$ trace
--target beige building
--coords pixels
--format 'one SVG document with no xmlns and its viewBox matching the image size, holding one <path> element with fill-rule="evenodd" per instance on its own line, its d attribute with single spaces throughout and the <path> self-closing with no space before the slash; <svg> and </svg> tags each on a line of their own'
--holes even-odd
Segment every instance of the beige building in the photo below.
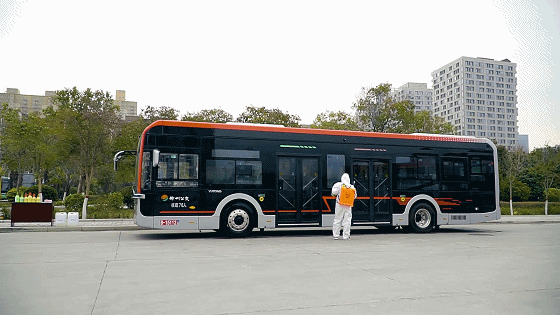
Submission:
<svg viewBox="0 0 560 315">
<path fill-rule="evenodd" d="M 41 112 L 48 107 L 52 105 L 51 98 L 56 93 L 53 91 L 46 91 L 44 95 L 25 95 L 20 93 L 19 89 L 15 88 L 7 88 L 6 93 L 0 93 L 0 105 L 6 103 L 11 108 L 20 110 L 21 113 L 27 115 L 32 112 Z M 114 104 L 120 106 L 120 113 L 123 119 L 124 119 L 130 116 L 137 116 L 137 102 L 126 101 L 125 96 L 125 90 L 117 90 Z"/>
<path fill-rule="evenodd" d="M 424 111 L 429 111 L 431 112 L 433 104 L 433 89 L 427 88 L 427 83 L 418 83 L 408 82 L 397 89 L 393 91 L 393 96 L 398 102 L 402 101 L 407 100 L 411 101 L 415 106 L 415 112 Z"/>
<path fill-rule="evenodd" d="M 56 93 L 53 91 L 46 91 L 44 96 L 38 95 L 28 95 L 20 94 L 19 89 L 13 88 L 7 88 L 6 93 L 0 93 L 0 104 L 8 103 L 9 108 L 20 110 L 21 113 L 27 115 L 32 112 L 41 112 L 48 107 L 52 105 L 51 102 L 51 98 Z"/>
<path fill-rule="evenodd" d="M 506 59 L 500 61 L 484 58 L 461 57 L 432 72 L 434 96 L 433 115 L 441 117 L 455 127 L 459 135 L 482 137 L 495 141 L 499 145 L 505 146 L 509 149 L 517 148 L 518 131 L 517 118 L 518 114 L 517 105 L 517 95 L 516 64 Z"/>
</svg>

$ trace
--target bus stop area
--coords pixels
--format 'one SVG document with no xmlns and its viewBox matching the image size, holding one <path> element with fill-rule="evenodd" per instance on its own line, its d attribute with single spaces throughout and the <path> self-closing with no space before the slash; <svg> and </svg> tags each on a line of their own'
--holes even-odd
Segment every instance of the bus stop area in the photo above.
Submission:
<svg viewBox="0 0 560 315">
<path fill-rule="evenodd" d="M 135 230 L 141 230 L 145 228 L 136 226 L 132 219 L 88 219 L 80 221 L 73 225 L 69 224 L 59 225 L 48 223 L 40 222 L 30 223 L 19 223 L 12 227 L 9 220 L 0 220 L 0 233 L 13 232 L 47 232 L 80 231 L 107 231 L 114 230 L 118 231 Z M 513 215 L 515 216 L 505 215 L 500 220 L 481 223 L 479 224 L 530 224 L 553 223 L 560 223 L 560 215 Z M 359 228 L 373 229 L 373 227 L 353 227 L 353 229 Z M 321 229 L 330 230 L 330 228 L 308 228 L 311 229 Z M 278 228 L 281 229 L 290 229 L 288 228 Z M 255 228 L 254 232 L 258 231 Z"/>
</svg>

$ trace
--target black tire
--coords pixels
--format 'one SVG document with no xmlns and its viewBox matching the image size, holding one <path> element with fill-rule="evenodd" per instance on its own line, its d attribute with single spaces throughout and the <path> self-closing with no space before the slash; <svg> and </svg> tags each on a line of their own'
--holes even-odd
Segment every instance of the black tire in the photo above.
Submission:
<svg viewBox="0 0 560 315">
<path fill-rule="evenodd" d="M 419 233 L 427 233 L 431 232 L 436 224 L 436 216 L 435 211 L 432 206 L 426 203 L 419 203 L 414 205 L 410 211 L 409 218 L 409 225 L 414 232 Z"/>
<path fill-rule="evenodd" d="M 222 217 L 220 228 L 226 236 L 236 238 L 245 237 L 250 234 L 254 226 L 252 212 L 249 207 L 242 203 L 236 203 L 227 208 Z"/>
</svg>

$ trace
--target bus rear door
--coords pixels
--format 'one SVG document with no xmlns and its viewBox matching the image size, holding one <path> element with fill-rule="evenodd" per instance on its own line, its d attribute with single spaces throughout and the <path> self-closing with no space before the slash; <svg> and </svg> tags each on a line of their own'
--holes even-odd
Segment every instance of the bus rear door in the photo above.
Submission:
<svg viewBox="0 0 560 315">
<path fill-rule="evenodd" d="M 278 171 L 277 222 L 280 223 L 319 223 L 320 219 L 320 202 L 319 185 L 320 181 L 319 170 L 319 159 L 315 157 L 304 157 L 282 156 L 278 158 Z"/>
<path fill-rule="evenodd" d="M 371 159 L 358 159 L 353 161 L 352 168 L 353 183 L 357 190 L 358 197 L 354 204 L 353 211 L 353 222 L 370 222 L 387 223 L 391 222 L 391 200 L 390 189 L 389 160 Z"/>
</svg>

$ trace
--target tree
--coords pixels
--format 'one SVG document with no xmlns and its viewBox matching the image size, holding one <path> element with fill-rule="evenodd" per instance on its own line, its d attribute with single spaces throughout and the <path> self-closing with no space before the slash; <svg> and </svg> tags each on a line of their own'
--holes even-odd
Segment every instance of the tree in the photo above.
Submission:
<svg viewBox="0 0 560 315">
<path fill-rule="evenodd" d="M 29 128 L 28 129 L 28 137 L 32 140 L 28 142 L 28 156 L 33 172 L 38 183 L 38 194 L 42 197 L 42 185 L 45 174 L 48 170 L 52 168 L 58 156 L 57 151 L 58 137 L 53 131 L 55 123 L 53 116 L 49 115 L 41 117 L 36 113 L 31 113 L 27 118 Z"/>
<path fill-rule="evenodd" d="M 395 122 L 393 117 L 394 107 L 392 106 L 394 103 L 391 97 L 391 84 L 385 83 L 386 84 L 381 84 L 376 87 L 367 88 L 363 87 L 360 93 L 358 94 L 357 99 L 353 106 L 356 111 L 358 128 L 365 131 L 382 132 L 390 132 L 394 126 Z"/>
<path fill-rule="evenodd" d="M 114 139 L 112 151 L 112 156 L 120 151 L 127 150 L 136 150 L 139 142 L 139 138 L 142 134 L 145 128 L 149 125 L 149 121 L 140 118 L 135 120 L 127 122 L 121 122 L 118 135 Z M 122 185 L 125 184 L 129 184 L 133 182 L 135 178 L 135 160 L 130 158 L 125 158 L 119 162 L 119 167 L 115 175 L 115 180 Z"/>
<path fill-rule="evenodd" d="M 545 215 L 548 215 L 548 192 L 554 183 L 554 181 L 558 179 L 560 175 L 560 154 L 556 148 L 547 145 L 543 148 L 538 148 L 532 151 L 531 155 L 534 162 L 534 168 L 542 184 L 544 189 L 545 199 Z"/>
<path fill-rule="evenodd" d="M 453 134 L 454 130 L 453 126 L 449 123 L 445 123 L 441 117 L 432 117 L 429 112 L 423 111 L 416 113 L 414 111 L 415 107 L 413 103 L 408 100 L 397 102 L 391 97 L 391 84 L 385 83 L 376 87 L 366 88 L 362 87 L 361 91 L 358 95 L 353 107 L 356 111 L 356 118 L 359 129 L 365 131 L 403 133 L 414 133 L 418 132 L 427 133 L 436 133 Z"/>
<path fill-rule="evenodd" d="M 2 162 L 7 165 L 10 170 L 15 170 L 19 174 L 16 183 L 17 190 L 21 184 L 21 177 L 26 168 L 30 168 L 29 149 L 29 143 L 31 140 L 29 137 L 29 124 L 27 120 L 22 118 L 21 113 L 17 110 L 9 108 L 7 103 L 4 103 L 2 109 L 1 115 L 2 123 L 2 131 L 0 135 L 0 142 L 2 145 Z"/>
<path fill-rule="evenodd" d="M 501 164 L 502 165 L 503 177 L 509 184 L 509 192 L 510 214 L 513 215 L 513 206 L 512 202 L 513 198 L 513 190 L 514 182 L 518 181 L 519 176 L 526 166 L 526 155 L 521 147 L 519 147 L 514 150 L 509 152 L 506 151 Z"/>
<path fill-rule="evenodd" d="M 259 107 L 247 106 L 245 110 L 236 120 L 237 122 L 248 123 L 268 124 L 272 124 L 283 125 L 287 127 L 299 127 L 299 123 L 300 119 L 298 115 L 292 115 L 285 113 L 278 109 L 274 109 L 270 110 L 263 107 Z"/>
<path fill-rule="evenodd" d="M 406 133 L 421 133 L 444 134 L 454 134 L 454 127 L 449 123 L 445 122 L 442 117 L 438 117 L 432 116 L 430 112 L 426 111 L 421 111 L 414 114 L 413 121 L 410 127 Z"/>
<path fill-rule="evenodd" d="M 58 133 L 64 141 L 68 141 L 77 145 L 71 153 L 77 161 L 80 171 L 85 177 L 85 195 L 89 195 L 92 180 L 99 165 L 106 163 L 110 160 L 109 154 L 110 144 L 115 135 L 117 123 L 120 119 L 118 115 L 118 106 L 114 105 L 111 95 L 100 90 L 94 92 L 89 88 L 82 92 L 75 87 L 56 92 L 52 99 L 53 105 L 57 105 L 56 118 L 59 122 Z"/>
<path fill-rule="evenodd" d="M 204 109 L 198 112 L 194 113 L 187 112 L 187 114 L 182 116 L 181 119 L 183 121 L 209 122 L 224 123 L 233 121 L 233 116 L 227 112 L 221 109 L 212 109 L 208 110 Z"/>
<path fill-rule="evenodd" d="M 145 109 L 141 110 L 140 117 L 151 122 L 158 120 L 177 120 L 179 116 L 179 111 L 171 107 L 166 106 L 162 106 L 158 108 L 148 105 Z"/>
<path fill-rule="evenodd" d="M 310 127 L 313 128 L 323 129 L 340 130 L 358 130 L 358 126 L 356 122 L 353 117 L 349 114 L 343 111 L 333 112 L 327 111 L 317 115 L 314 121 Z"/>
</svg>

